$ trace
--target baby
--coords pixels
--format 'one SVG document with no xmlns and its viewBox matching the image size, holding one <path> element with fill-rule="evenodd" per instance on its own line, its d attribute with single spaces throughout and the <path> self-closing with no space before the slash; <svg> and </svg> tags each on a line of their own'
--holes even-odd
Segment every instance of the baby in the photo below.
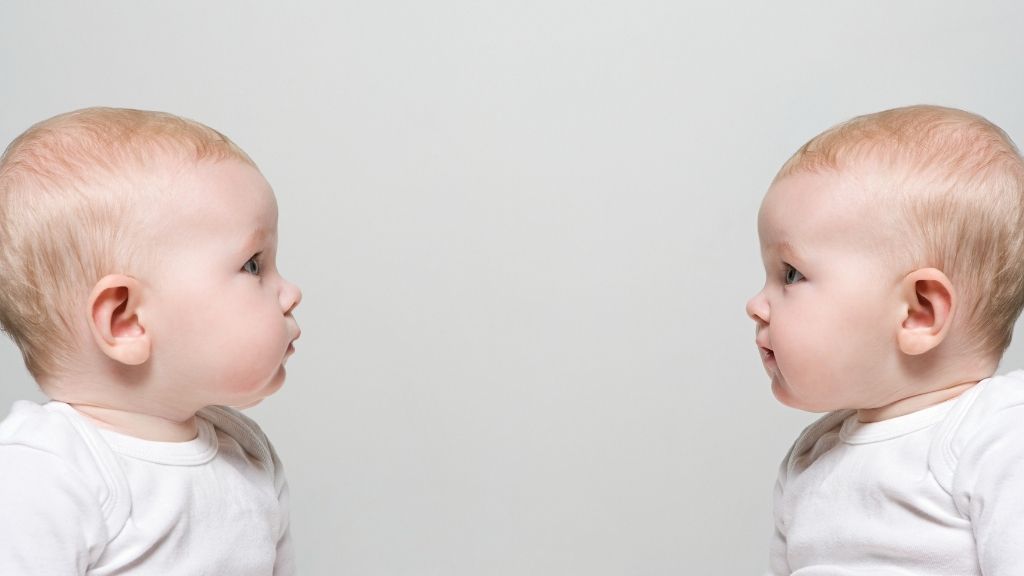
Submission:
<svg viewBox="0 0 1024 576">
<path fill-rule="evenodd" d="M 789 406 L 826 415 L 803 431 L 782 463 L 774 497 L 775 532 L 769 556 L 773 575 L 899 574 L 904 575 L 1020 575 L 1024 569 L 1024 372 L 993 376 L 1024 302 L 1024 162 L 1008 135 L 987 120 L 961 110 L 918 105 L 859 117 L 830 129 L 805 144 L 782 168 L 762 201 L 758 226 L 767 283 L 747 304 L 747 312 L 756 324 L 756 341 L 776 399 Z"/>
<path fill-rule="evenodd" d="M 0 574 L 44 574 L 275 575 L 295 573 L 289 526 L 288 490 L 281 464 L 260 427 L 231 407 L 251 407 L 280 388 L 299 328 L 292 314 L 302 295 L 276 269 L 277 207 L 273 191 L 248 156 L 223 135 L 201 124 L 164 113 L 96 107 L 61 115 L 33 126 L 10 144 L 0 161 L 0 323 L 21 350 L 26 366 L 50 401 L 42 405 L 18 401 L 0 427 Z"/>
</svg>

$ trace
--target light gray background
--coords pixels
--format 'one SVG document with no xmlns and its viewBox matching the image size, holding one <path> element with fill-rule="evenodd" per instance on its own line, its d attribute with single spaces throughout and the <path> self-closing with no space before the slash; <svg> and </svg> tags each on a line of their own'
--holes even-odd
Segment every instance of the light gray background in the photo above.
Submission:
<svg viewBox="0 0 1024 576">
<path fill-rule="evenodd" d="M 276 189 L 281 207 L 281 267 L 306 293 L 297 315 L 304 330 L 285 390 L 250 412 L 264 425 L 288 465 L 293 494 L 293 525 L 303 572 L 312 575 L 640 575 L 757 573 L 765 564 L 770 492 L 777 462 L 810 415 L 777 406 L 763 377 L 743 303 L 763 282 L 754 224 L 759 199 L 780 163 L 812 134 L 853 115 L 921 101 L 978 110 L 1024 141 L 1024 4 L 1017 2 L 864 1 L 860 2 L 534 1 L 147 2 L 119 1 L 64 2 L 19 0 L 0 3 L 0 140 L 6 143 L 36 120 L 87 105 L 113 105 L 167 110 L 201 120 L 227 133 L 253 156 Z M 37 395 L 12 344 L 0 345 L 0 405 Z M 1005 364 L 1021 366 L 1021 347 L 1015 344 Z"/>
</svg>

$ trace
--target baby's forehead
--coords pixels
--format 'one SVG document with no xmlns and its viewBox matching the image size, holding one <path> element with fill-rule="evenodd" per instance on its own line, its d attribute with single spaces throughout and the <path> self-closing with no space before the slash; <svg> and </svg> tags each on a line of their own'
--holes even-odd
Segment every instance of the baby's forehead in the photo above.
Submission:
<svg viewBox="0 0 1024 576">
<path fill-rule="evenodd" d="M 893 240 L 892 231 L 899 229 L 900 212 L 889 196 L 868 178 L 856 173 L 830 169 L 795 172 L 774 182 L 766 194 L 758 215 L 759 236 L 766 248 L 773 246 L 795 250 L 808 247 L 811 243 L 834 242 L 854 242 L 860 245 L 877 245 Z"/>
<path fill-rule="evenodd" d="M 766 193 L 762 207 L 771 199 L 784 206 L 794 208 L 809 204 L 820 209 L 827 207 L 854 212 L 867 219 L 881 219 L 895 223 L 897 217 L 907 217 L 908 206 L 931 202 L 937 191 L 948 189 L 955 181 L 956 174 L 951 177 L 949 168 L 940 164 L 920 162 L 914 163 L 878 155 L 851 159 L 832 166 L 817 166 L 797 169 L 777 178 Z"/>
<path fill-rule="evenodd" d="M 273 251 L 277 246 L 278 213 L 276 200 L 270 187 L 260 173 L 246 163 L 221 161 L 198 163 L 178 174 L 170 188 L 155 196 L 152 202 L 136 207 L 140 222 L 139 237 L 149 254 L 157 261 L 182 254 L 181 248 L 193 247 L 209 257 L 231 260 L 257 252 Z"/>
<path fill-rule="evenodd" d="M 152 211 L 158 219 L 163 215 L 184 215 L 198 221 L 217 223 L 213 215 L 219 214 L 221 218 L 246 217 L 277 223 L 277 202 L 270 185 L 255 166 L 241 161 L 229 160 L 205 161 L 186 162 L 179 165 L 171 164 L 160 180 L 160 189 L 154 190 Z"/>
<path fill-rule="evenodd" d="M 775 180 L 768 189 L 762 202 L 760 213 L 762 217 L 781 212 L 821 213 L 836 210 L 861 210 L 875 204 L 877 199 L 877 182 L 882 176 L 878 173 L 866 172 L 860 169 L 844 169 L 828 168 L 795 171 Z"/>
</svg>

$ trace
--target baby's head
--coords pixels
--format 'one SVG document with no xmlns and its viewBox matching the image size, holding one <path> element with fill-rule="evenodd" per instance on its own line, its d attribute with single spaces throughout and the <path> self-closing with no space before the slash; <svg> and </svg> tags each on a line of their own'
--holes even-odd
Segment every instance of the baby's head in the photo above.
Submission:
<svg viewBox="0 0 1024 576">
<path fill-rule="evenodd" d="M 825 131 L 804 145 L 780 170 L 764 199 L 759 216 L 759 232 L 767 276 L 764 289 L 748 302 L 747 310 L 758 326 L 757 340 L 777 398 L 787 404 L 814 411 L 842 408 L 874 409 L 923 391 L 926 382 L 947 377 L 968 379 L 990 375 L 1009 342 L 1024 300 L 1024 162 L 1008 135 L 987 120 L 961 110 L 916 105 L 859 117 Z"/>
<path fill-rule="evenodd" d="M 35 125 L 12 142 L 0 161 L 0 324 L 21 349 L 27 367 L 48 395 L 89 401 L 89 381 L 98 365 L 108 377 L 147 383 L 140 387 L 150 395 L 189 398 L 184 404 L 250 404 L 274 390 L 283 380 L 282 363 L 299 331 L 290 313 L 301 297 L 297 288 L 282 279 L 275 268 L 277 210 L 273 192 L 247 155 L 223 135 L 199 123 L 164 113 L 95 107 L 61 115 Z M 218 378 L 220 393 L 201 390 Z M 176 391 L 160 387 L 172 380 L 180 384 Z M 80 385 L 79 391 L 64 385 L 69 381 Z"/>
</svg>

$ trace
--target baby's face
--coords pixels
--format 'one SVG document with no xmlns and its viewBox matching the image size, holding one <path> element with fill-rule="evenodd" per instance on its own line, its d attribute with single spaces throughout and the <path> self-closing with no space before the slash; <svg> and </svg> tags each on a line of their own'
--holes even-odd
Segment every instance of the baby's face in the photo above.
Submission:
<svg viewBox="0 0 1024 576">
<path fill-rule="evenodd" d="M 897 391 L 890 389 L 897 366 L 895 335 L 900 321 L 899 282 L 904 275 L 881 253 L 889 231 L 879 223 L 879 209 L 839 173 L 829 171 L 818 173 L 796 173 L 776 182 L 766 194 L 759 215 L 758 226 L 766 279 L 764 288 L 747 303 L 747 313 L 756 323 L 756 343 L 776 397 L 786 405 L 815 412 L 886 405 Z"/>
<path fill-rule="evenodd" d="M 147 292 L 139 314 L 152 340 L 152 368 L 168 386 L 169 401 L 187 408 L 215 405 L 249 406 L 278 390 L 285 380 L 285 363 L 294 350 L 292 343 L 301 333 L 292 313 L 302 297 L 299 288 L 283 278 L 277 268 L 277 204 L 269 184 L 255 168 L 238 160 L 213 162 L 205 161 L 189 169 L 175 182 L 175 196 L 162 207 L 157 263 L 145 279 Z"/>
</svg>

